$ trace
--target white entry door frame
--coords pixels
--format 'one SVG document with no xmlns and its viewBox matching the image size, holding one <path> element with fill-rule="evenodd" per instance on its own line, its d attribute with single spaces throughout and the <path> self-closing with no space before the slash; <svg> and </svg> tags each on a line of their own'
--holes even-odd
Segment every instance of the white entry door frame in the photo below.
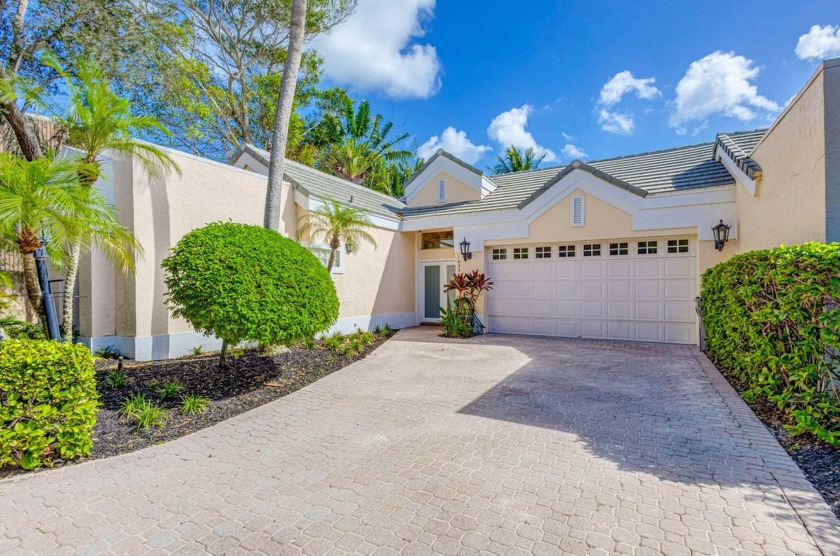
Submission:
<svg viewBox="0 0 840 556">
<path fill-rule="evenodd" d="M 452 259 L 442 261 L 420 261 L 419 266 L 419 293 L 418 316 L 420 322 L 432 323 L 440 321 L 440 307 L 447 307 L 447 301 L 454 299 L 454 292 L 444 293 L 443 286 L 456 274 L 456 262 Z"/>
</svg>

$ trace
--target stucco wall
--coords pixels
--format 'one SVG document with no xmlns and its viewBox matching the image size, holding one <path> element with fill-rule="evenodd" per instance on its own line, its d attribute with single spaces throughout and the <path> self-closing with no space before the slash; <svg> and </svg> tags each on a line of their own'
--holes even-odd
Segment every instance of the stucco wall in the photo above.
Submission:
<svg viewBox="0 0 840 556">
<path fill-rule="evenodd" d="M 440 172 L 435 175 L 433 179 L 429 180 L 409 202 L 408 206 L 422 206 L 460 202 L 470 200 L 477 200 L 481 198 L 480 192 L 473 189 L 445 172 Z M 446 180 L 446 199 L 440 204 L 437 199 L 437 186 L 440 179 Z"/>
<path fill-rule="evenodd" d="M 753 152 L 752 157 L 763 169 L 754 197 L 744 186 L 737 186 L 736 202 L 738 213 L 739 248 L 742 252 L 810 241 L 822 241 L 826 239 L 825 181 L 824 80 L 821 72 L 816 75 L 771 128 Z"/>
</svg>

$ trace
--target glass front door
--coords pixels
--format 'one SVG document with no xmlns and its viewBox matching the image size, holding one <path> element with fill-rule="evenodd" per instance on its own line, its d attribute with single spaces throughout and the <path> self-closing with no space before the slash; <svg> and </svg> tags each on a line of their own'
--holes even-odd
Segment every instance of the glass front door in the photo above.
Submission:
<svg viewBox="0 0 840 556">
<path fill-rule="evenodd" d="M 423 283 L 422 290 L 423 294 L 422 305 L 422 316 L 424 321 L 437 321 L 440 317 L 440 308 L 447 306 L 447 301 L 451 302 L 455 296 L 455 291 L 443 292 L 443 286 L 455 275 L 456 267 L 454 263 L 424 263 L 422 270 Z"/>
</svg>

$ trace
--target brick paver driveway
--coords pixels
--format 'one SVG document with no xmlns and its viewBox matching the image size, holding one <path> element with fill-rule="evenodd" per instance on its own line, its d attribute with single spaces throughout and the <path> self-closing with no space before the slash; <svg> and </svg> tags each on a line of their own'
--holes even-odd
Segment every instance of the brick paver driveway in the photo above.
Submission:
<svg viewBox="0 0 840 556">
<path fill-rule="evenodd" d="M 688 347 L 491 336 L 465 342 L 442 341 L 430 327 L 403 331 L 371 356 L 292 395 L 188 437 L 128 455 L 0 482 L 0 552 L 76 553 L 308 553 L 570 554 L 611 552 L 623 554 L 803 554 L 838 553 L 838 523 L 794 465 L 696 349 Z"/>
</svg>

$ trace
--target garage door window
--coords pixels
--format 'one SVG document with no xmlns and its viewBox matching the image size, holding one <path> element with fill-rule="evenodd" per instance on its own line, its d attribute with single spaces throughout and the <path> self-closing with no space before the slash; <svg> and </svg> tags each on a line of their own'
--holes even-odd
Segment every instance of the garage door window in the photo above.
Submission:
<svg viewBox="0 0 840 556">
<path fill-rule="evenodd" d="M 513 248 L 513 259 L 515 260 L 528 259 L 528 248 Z"/>
<path fill-rule="evenodd" d="M 601 244 L 583 244 L 583 253 L 584 257 L 592 257 L 601 255 Z"/>
<path fill-rule="evenodd" d="M 611 256 L 621 256 L 628 255 L 628 243 L 624 242 L 619 243 L 611 243 L 610 246 L 610 252 L 609 250 Z"/>
<path fill-rule="evenodd" d="M 637 243 L 637 253 L 640 255 L 653 254 L 657 254 L 658 250 L 658 241 L 642 241 Z"/>
<path fill-rule="evenodd" d="M 493 249 L 492 252 L 492 259 L 495 260 L 506 260 L 507 258 L 507 249 Z"/>
<path fill-rule="evenodd" d="M 535 259 L 546 259 L 551 258 L 551 254 L 552 248 L 551 246 L 539 246 L 535 248 Z"/>
<path fill-rule="evenodd" d="M 681 239 L 677 240 L 668 240 L 667 245 L 667 253 L 671 254 L 678 253 L 688 253 L 688 239 Z"/>
<path fill-rule="evenodd" d="M 566 246 L 560 245 L 562 246 L 558 246 L 558 258 L 575 258 L 575 245 L 570 245 Z"/>
</svg>

